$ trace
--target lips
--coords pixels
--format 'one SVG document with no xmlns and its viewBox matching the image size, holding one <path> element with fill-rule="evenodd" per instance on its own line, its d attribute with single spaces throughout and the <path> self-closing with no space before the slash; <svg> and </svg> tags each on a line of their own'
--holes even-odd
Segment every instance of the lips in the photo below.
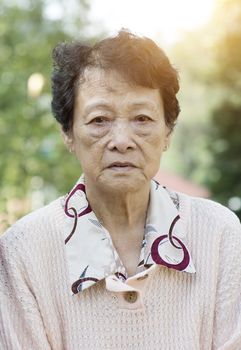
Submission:
<svg viewBox="0 0 241 350">
<path fill-rule="evenodd" d="M 109 168 L 121 168 L 136 167 L 133 163 L 129 162 L 115 162 L 111 163 L 108 167 Z"/>
<path fill-rule="evenodd" d="M 129 162 L 113 162 L 106 168 L 117 174 L 126 174 L 131 172 L 137 168 L 133 163 Z"/>
</svg>

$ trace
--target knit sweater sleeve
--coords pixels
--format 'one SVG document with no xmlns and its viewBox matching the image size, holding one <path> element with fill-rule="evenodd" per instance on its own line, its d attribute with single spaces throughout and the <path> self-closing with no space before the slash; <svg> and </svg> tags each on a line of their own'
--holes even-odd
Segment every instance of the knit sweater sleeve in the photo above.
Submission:
<svg viewBox="0 0 241 350">
<path fill-rule="evenodd" d="M 224 230 L 223 233 L 220 249 L 219 266 L 219 273 L 216 298 L 216 307 L 214 325 L 213 350 L 234 350 L 241 349 L 241 229 L 240 222 L 234 214 L 231 214 L 230 221 Z"/>
<path fill-rule="evenodd" d="M 51 348 L 47 338 L 43 323 L 36 299 L 31 290 L 31 285 L 27 273 L 27 265 L 21 253 L 21 244 L 19 244 L 22 235 L 21 230 L 16 224 L 0 237 L 0 339 L 1 349 L 12 350 L 34 349 L 39 350 L 47 350 Z"/>
</svg>

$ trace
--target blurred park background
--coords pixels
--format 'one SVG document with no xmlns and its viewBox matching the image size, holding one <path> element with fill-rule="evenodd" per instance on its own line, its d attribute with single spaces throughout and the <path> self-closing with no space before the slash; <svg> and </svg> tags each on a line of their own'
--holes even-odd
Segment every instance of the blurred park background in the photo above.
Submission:
<svg viewBox="0 0 241 350">
<path fill-rule="evenodd" d="M 182 183 L 198 186 L 204 190 L 205 196 L 220 202 L 227 206 L 241 218 L 241 0 L 210 0 L 206 1 L 192 0 L 155 0 L 111 0 L 0 0 L 0 145 L 0 233 L 24 214 L 37 208 L 66 193 L 78 178 L 82 170 L 73 156 L 69 154 L 63 145 L 59 131 L 59 127 L 51 115 L 51 101 L 50 86 L 52 49 L 60 41 L 76 39 L 94 41 L 125 27 L 141 35 L 149 36 L 163 47 L 180 74 L 181 89 L 179 96 L 181 111 L 179 122 L 173 135 L 171 148 L 164 155 L 161 166 L 165 175 L 162 179 L 173 177 L 179 181 L 179 190 L 182 190 Z"/>
</svg>

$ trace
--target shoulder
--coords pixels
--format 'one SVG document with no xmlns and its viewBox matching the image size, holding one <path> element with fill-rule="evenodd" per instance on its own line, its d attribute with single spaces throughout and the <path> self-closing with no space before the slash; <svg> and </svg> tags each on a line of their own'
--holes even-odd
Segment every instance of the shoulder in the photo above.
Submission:
<svg viewBox="0 0 241 350">
<path fill-rule="evenodd" d="M 237 271 L 240 275 L 241 253 L 241 227 L 239 218 L 229 209 L 223 205 L 212 200 L 196 197 L 192 197 L 182 193 L 177 193 L 180 204 L 180 217 L 183 222 L 187 236 L 188 243 L 193 253 L 196 268 L 200 271 L 204 271 L 204 276 L 207 269 L 211 274 L 210 265 L 214 270 L 215 266 L 219 270 L 219 274 L 224 274 L 224 269 L 229 276 L 233 275 L 233 271 Z"/>
<path fill-rule="evenodd" d="M 212 223 L 218 227 L 227 228 L 231 227 L 240 228 L 240 221 L 236 214 L 229 209 L 225 206 L 217 202 L 212 200 L 195 197 L 189 197 L 190 203 L 190 215 L 193 220 L 197 220 L 197 222 L 203 221 L 208 222 L 212 225 Z"/>
<path fill-rule="evenodd" d="M 199 223 L 203 223 L 207 222 L 215 224 L 216 226 L 227 227 L 232 226 L 240 228 L 240 221 L 236 214 L 229 209 L 225 206 L 213 200 L 199 197 L 193 197 L 186 194 L 168 189 L 170 195 L 173 201 L 178 203 L 180 214 L 187 222 Z"/>
<path fill-rule="evenodd" d="M 192 232 L 196 231 L 201 232 L 206 235 L 216 235 L 221 236 L 228 231 L 230 238 L 234 233 L 240 240 L 241 236 L 241 228 L 240 221 L 236 214 L 229 209 L 223 205 L 210 199 L 206 199 L 197 197 L 192 197 L 182 193 L 177 193 L 180 203 L 180 215 L 185 223 L 185 225 L 191 227 Z"/>
<path fill-rule="evenodd" d="M 58 224 L 61 220 L 63 215 L 63 210 L 61 204 L 62 196 L 47 205 L 30 213 L 26 215 L 20 219 L 3 233 L 0 237 L 0 248 L 3 248 L 4 246 L 8 246 L 16 250 L 21 249 L 22 245 L 29 242 L 33 243 L 42 242 L 46 241 L 51 234 L 58 228 Z"/>
<path fill-rule="evenodd" d="M 224 234 L 226 239 L 232 239 L 234 234 L 239 241 L 241 237 L 241 228 L 240 221 L 236 214 L 223 205 L 213 200 L 197 197 L 193 197 L 183 193 L 167 189 L 173 201 L 178 208 L 181 219 L 183 225 L 192 237 L 197 236 L 208 237 L 210 238 L 215 236 L 217 239 L 221 239 Z"/>
</svg>

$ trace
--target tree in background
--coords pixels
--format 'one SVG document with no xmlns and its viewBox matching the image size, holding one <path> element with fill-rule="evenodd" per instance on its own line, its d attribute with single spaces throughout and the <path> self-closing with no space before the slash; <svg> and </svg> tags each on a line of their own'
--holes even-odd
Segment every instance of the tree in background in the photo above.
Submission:
<svg viewBox="0 0 241 350">
<path fill-rule="evenodd" d="M 54 46 L 61 41 L 70 40 L 71 34 L 80 39 L 85 38 L 86 15 L 88 10 L 86 0 L 72 2 L 72 12 L 68 12 L 69 6 L 65 8 L 62 2 L 58 3 L 58 8 L 48 8 L 48 3 L 41 0 L 11 1 L 1 1 L 0 39 L 1 43 L 0 68 L 1 83 L 0 88 L 0 152 L 1 156 L 0 165 L 0 213 L 6 212 L 6 206 L 12 205 L 8 198 L 23 199 L 33 193 L 40 193 L 39 189 L 45 189 L 44 198 L 34 198 L 44 201 L 50 201 L 57 193 L 64 193 L 76 179 L 80 171 L 79 164 L 66 152 L 59 134 L 59 127 L 51 115 L 50 106 L 51 99 L 50 92 L 51 60 L 51 53 Z M 64 14 L 63 18 L 56 18 L 56 10 Z M 19 215 L 24 212 L 24 208 L 20 204 Z"/>
<path fill-rule="evenodd" d="M 170 51 L 174 61 L 180 72 L 181 90 L 179 96 L 181 107 L 180 124 L 177 125 L 177 129 L 173 136 L 173 146 L 167 162 L 172 159 L 171 169 L 189 179 L 205 186 L 210 190 L 212 198 L 228 206 L 241 217 L 241 0 L 223 0 L 217 2 L 213 16 L 208 24 L 194 32 L 187 32 L 183 37 Z"/>
<path fill-rule="evenodd" d="M 219 3 L 214 19 L 214 27 L 219 28 L 214 43 L 214 55 L 215 69 L 210 75 L 210 89 L 216 89 L 219 93 L 218 103 L 211 113 L 210 118 L 209 147 L 212 154 L 211 169 L 207 182 L 213 194 L 214 198 L 229 206 L 241 217 L 241 0 L 227 0 Z"/>
</svg>

